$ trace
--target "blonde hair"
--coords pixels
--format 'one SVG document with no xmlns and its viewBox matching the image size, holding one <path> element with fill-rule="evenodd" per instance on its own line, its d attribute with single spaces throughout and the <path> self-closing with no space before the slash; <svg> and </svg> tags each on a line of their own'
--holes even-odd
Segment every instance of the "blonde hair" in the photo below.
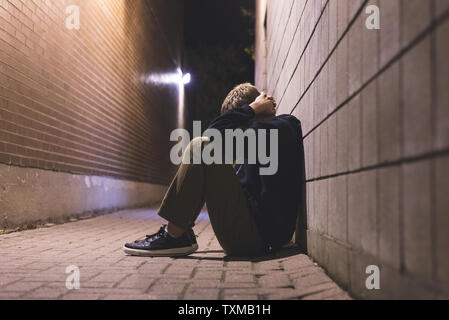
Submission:
<svg viewBox="0 0 449 320">
<path fill-rule="evenodd" d="M 253 103 L 260 94 L 256 87 L 250 83 L 244 83 L 237 86 L 232 90 L 230 92 L 227 96 L 222 105 L 221 114 L 223 114 L 230 110 L 237 108 L 241 108 L 243 105 Z"/>
</svg>

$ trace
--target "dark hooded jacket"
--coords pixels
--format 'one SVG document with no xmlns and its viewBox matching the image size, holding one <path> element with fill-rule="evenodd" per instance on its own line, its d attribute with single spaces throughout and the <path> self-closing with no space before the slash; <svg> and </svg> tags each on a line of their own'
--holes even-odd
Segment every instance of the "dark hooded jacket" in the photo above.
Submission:
<svg viewBox="0 0 449 320">
<path fill-rule="evenodd" d="M 254 218 L 262 237 L 266 243 L 267 249 L 276 249 L 289 242 L 295 230 L 297 217 L 299 210 L 302 188 L 304 153 L 301 123 L 297 118 L 291 115 L 280 115 L 269 121 L 259 122 L 251 122 L 255 115 L 254 110 L 248 105 L 231 110 L 212 121 L 209 128 L 219 129 L 223 138 L 223 145 L 225 145 L 225 129 L 255 130 L 257 136 L 257 130 L 266 129 L 267 145 L 266 150 L 270 150 L 269 143 L 269 129 L 278 129 L 278 171 L 273 175 L 261 175 L 259 169 L 267 165 L 261 165 L 258 160 L 256 164 L 248 164 L 248 158 L 245 154 L 245 163 L 236 165 L 235 170 L 248 201 L 248 206 Z"/>
</svg>

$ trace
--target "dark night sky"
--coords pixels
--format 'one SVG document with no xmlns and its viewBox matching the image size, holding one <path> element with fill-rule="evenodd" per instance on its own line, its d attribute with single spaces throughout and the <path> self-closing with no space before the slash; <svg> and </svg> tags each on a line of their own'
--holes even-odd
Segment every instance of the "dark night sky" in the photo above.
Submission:
<svg viewBox="0 0 449 320">
<path fill-rule="evenodd" d="M 244 52 L 254 44 L 254 0 L 185 0 L 184 33 L 184 70 L 192 74 L 192 82 L 186 90 L 187 108 L 190 112 L 190 117 L 196 120 L 209 121 L 218 115 L 221 104 L 229 91 L 236 85 L 243 82 L 254 82 L 254 62 L 250 53 Z M 252 16 L 243 13 L 246 9 Z"/>
<path fill-rule="evenodd" d="M 241 10 L 242 7 L 253 12 L 254 10 L 254 0 L 187 0 L 185 3 L 185 39 L 186 43 L 200 41 L 211 44 L 232 42 L 246 46 L 254 41 L 253 37 L 246 30 L 251 29 L 255 26 L 250 19 L 242 15 Z"/>
</svg>

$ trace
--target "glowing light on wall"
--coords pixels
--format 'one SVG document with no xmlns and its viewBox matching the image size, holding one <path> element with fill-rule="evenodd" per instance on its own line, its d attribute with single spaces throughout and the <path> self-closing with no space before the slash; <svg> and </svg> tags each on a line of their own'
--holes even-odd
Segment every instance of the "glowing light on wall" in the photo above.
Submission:
<svg viewBox="0 0 449 320">
<path fill-rule="evenodd" d="M 180 68 L 178 68 L 175 73 L 156 73 L 144 76 L 140 79 L 148 85 L 157 85 L 155 86 L 164 85 L 176 85 L 178 88 L 178 127 L 183 129 L 184 123 L 183 118 L 184 120 L 185 98 L 185 86 L 191 82 L 192 78 L 190 73 L 184 74 Z"/>
<path fill-rule="evenodd" d="M 179 91 L 178 98 L 178 128 L 183 128 L 184 126 L 184 119 L 185 99 L 185 87 L 184 78 L 182 70 L 179 67 L 177 70 L 178 78 L 177 77 L 178 88 L 178 93 Z"/>
<path fill-rule="evenodd" d="M 189 84 L 191 80 L 191 76 L 190 73 L 188 73 L 184 75 L 183 78 L 183 83 L 185 84 Z"/>
<path fill-rule="evenodd" d="M 176 85 L 183 84 L 183 85 L 188 84 L 191 82 L 191 74 L 189 73 L 183 74 L 182 69 L 178 68 L 176 73 L 166 73 L 152 74 L 143 77 L 144 82 L 147 84 L 164 85 L 168 85 L 172 84 Z"/>
</svg>

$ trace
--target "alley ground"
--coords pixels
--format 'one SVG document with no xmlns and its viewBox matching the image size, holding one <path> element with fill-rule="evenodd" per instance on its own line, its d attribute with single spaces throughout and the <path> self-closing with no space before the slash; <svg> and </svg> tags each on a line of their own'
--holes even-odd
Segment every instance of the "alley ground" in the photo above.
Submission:
<svg viewBox="0 0 449 320">
<path fill-rule="evenodd" d="M 198 236 L 199 250 L 193 255 L 183 258 L 154 258 L 126 256 L 122 250 L 123 244 L 157 231 L 163 222 L 156 214 L 154 209 L 123 210 L 112 214 L 50 227 L 0 235 L 0 299 L 191 299 L 195 300 L 218 299 L 350 299 L 325 273 L 306 256 L 298 253 L 294 248 L 286 249 L 274 256 L 251 260 L 243 259 L 238 260 L 225 256 L 214 235 L 206 213 L 202 213 L 194 230 Z M 80 289 L 68 290 L 66 286 L 66 270 L 67 266 L 78 266 L 80 273 Z"/>
</svg>

